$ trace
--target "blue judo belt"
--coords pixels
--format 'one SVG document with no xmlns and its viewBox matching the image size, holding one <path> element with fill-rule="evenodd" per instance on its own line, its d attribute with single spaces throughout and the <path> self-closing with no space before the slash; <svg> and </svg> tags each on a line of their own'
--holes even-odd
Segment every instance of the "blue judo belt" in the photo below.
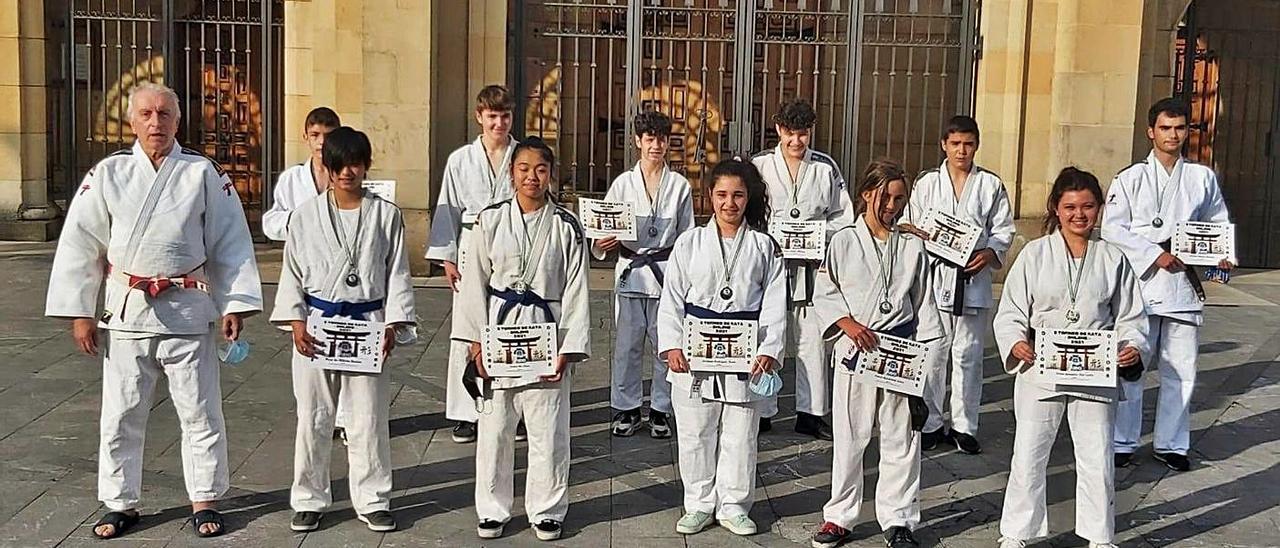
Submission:
<svg viewBox="0 0 1280 548">
<path fill-rule="evenodd" d="M 619 278 L 623 283 L 627 280 L 632 270 L 640 268 L 647 267 L 651 270 L 658 284 L 663 286 L 664 282 L 664 275 L 657 263 L 666 262 L 669 258 L 672 248 L 663 248 L 658 250 L 645 253 L 636 253 L 624 246 L 620 248 L 620 254 L 622 257 L 630 260 L 630 264 L 624 269 Z"/>
<path fill-rule="evenodd" d="M 489 287 L 490 295 L 504 301 L 498 310 L 497 324 L 504 324 L 507 316 L 517 305 L 530 306 L 536 307 L 544 312 L 548 321 L 555 321 L 549 304 L 556 301 L 547 300 L 530 290 L 520 291 L 509 289 L 497 289 Z"/>
<path fill-rule="evenodd" d="M 310 295 L 305 295 L 305 303 L 310 307 L 321 311 L 321 317 L 345 317 L 358 320 L 366 320 L 366 314 L 383 309 L 383 299 L 359 303 L 327 301 Z"/>
</svg>

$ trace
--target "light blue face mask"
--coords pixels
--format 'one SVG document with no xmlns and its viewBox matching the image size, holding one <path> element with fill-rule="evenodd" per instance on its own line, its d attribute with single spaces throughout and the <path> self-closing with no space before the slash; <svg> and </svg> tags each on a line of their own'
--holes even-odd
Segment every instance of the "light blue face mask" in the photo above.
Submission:
<svg viewBox="0 0 1280 548">
<path fill-rule="evenodd" d="M 783 379 L 774 371 L 769 371 L 760 374 L 754 377 L 749 381 L 748 388 L 751 392 L 763 398 L 769 398 L 777 395 L 781 390 L 783 386 Z"/>
<path fill-rule="evenodd" d="M 223 363 L 232 366 L 239 365 L 249 356 L 250 350 L 250 345 L 242 340 L 238 339 L 220 349 L 219 358 Z"/>
</svg>

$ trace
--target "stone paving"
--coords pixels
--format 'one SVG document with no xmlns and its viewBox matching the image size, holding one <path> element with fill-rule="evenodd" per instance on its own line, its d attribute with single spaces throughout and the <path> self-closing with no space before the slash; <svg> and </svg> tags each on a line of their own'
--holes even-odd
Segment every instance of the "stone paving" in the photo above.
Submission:
<svg viewBox="0 0 1280 548">
<path fill-rule="evenodd" d="M 177 422 L 163 384 L 157 390 L 146 442 L 143 521 L 126 537 L 111 544 L 131 546 L 541 546 L 518 514 L 501 540 L 482 542 L 475 537 L 472 502 L 473 446 L 452 443 L 442 409 L 450 298 L 437 280 L 423 280 L 416 294 L 423 342 L 397 350 L 388 366 L 394 387 L 391 427 L 395 490 L 393 504 L 401 532 L 374 534 L 355 519 L 346 498 L 344 449 L 336 443 L 333 461 L 337 507 L 313 534 L 290 533 L 288 499 L 295 422 L 289 372 L 289 340 L 258 315 L 247 324 L 252 355 L 244 365 L 222 369 L 233 487 L 223 505 L 230 533 L 218 539 L 197 539 L 192 532 L 181 473 Z M 1118 471 L 1117 530 L 1122 546 L 1280 546 L 1280 364 L 1280 272 L 1239 274 L 1227 288 L 1212 284 L 1193 414 L 1193 471 L 1177 475 L 1151 460 L 1149 444 L 1139 451 L 1137 466 Z M 100 363 L 75 352 L 63 323 L 41 317 L 52 244 L 0 244 L 0 268 L 5 280 L 0 307 L 0 546 L 98 546 L 90 528 L 103 510 L 95 499 L 95 468 L 100 381 Z M 596 271 L 593 284 L 593 358 L 577 369 L 573 394 L 571 504 L 563 546 L 806 546 L 828 495 L 831 445 L 794 435 L 789 388 L 775 430 L 761 438 L 757 502 L 751 513 L 763 532 L 750 538 L 738 538 L 717 527 L 687 538 L 672 531 L 681 512 L 675 440 L 654 441 L 642 433 L 623 439 L 609 436 L 608 365 L 612 336 L 606 271 Z M 1012 442 L 1011 378 L 1001 372 L 989 347 L 980 436 L 985 452 L 975 457 L 948 451 L 927 454 L 923 464 L 923 523 L 918 536 L 926 546 L 994 546 Z M 1068 436 L 1063 429 L 1050 466 L 1051 537 L 1043 546 L 1085 546 L 1071 531 L 1074 474 Z M 883 546 L 869 500 L 851 547 Z M 264 279 L 274 281 L 279 250 L 263 250 Z M 876 480 L 874 443 L 868 455 L 868 486 Z M 269 303 L 275 287 L 266 285 Z"/>
</svg>

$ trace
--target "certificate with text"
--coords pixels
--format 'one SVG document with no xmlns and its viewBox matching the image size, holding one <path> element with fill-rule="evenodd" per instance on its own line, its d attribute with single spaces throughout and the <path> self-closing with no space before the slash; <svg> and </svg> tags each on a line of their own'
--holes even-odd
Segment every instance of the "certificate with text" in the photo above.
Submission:
<svg viewBox="0 0 1280 548">
<path fill-rule="evenodd" d="M 1188 265 L 1199 266 L 1217 266 L 1221 260 L 1225 259 L 1233 263 L 1237 263 L 1235 245 L 1235 225 L 1230 223 L 1183 222 L 1177 224 L 1171 243 L 1172 254 Z"/>
<path fill-rule="evenodd" d="M 736 320 L 702 319 L 686 315 L 685 322 L 685 343 L 684 352 L 691 371 L 700 372 L 729 373 L 750 373 L 757 350 L 758 322 L 753 320 Z"/>
<path fill-rule="evenodd" d="M 1102 387 L 1117 387 L 1117 341 L 1115 332 L 1107 330 L 1081 330 L 1039 329 L 1035 335 L 1036 373 L 1042 380 L 1054 384 Z"/>
<path fill-rule="evenodd" d="M 925 213 L 918 227 L 927 233 L 928 237 L 925 241 L 926 250 L 951 264 L 962 267 L 968 263 L 983 229 L 956 216 L 935 208 L 929 208 Z"/>
<path fill-rule="evenodd" d="M 491 325 L 485 327 L 483 333 L 482 356 L 487 374 L 491 377 L 526 377 L 551 376 L 555 374 L 555 361 L 557 353 L 557 328 L 555 323 L 541 323 L 525 325 Z"/>
<path fill-rule="evenodd" d="M 926 372 L 928 344 L 897 337 L 877 332 L 879 343 L 878 348 L 864 352 L 859 352 L 848 337 L 842 337 L 835 347 L 840 357 L 836 367 L 842 373 L 854 375 L 854 380 L 898 393 L 911 396 L 922 396 Z"/>
<path fill-rule="evenodd" d="M 315 357 L 311 359 L 316 366 L 323 369 L 375 374 L 382 372 L 385 323 L 359 320 L 342 317 L 322 317 L 320 312 L 313 311 L 307 321 L 307 331 L 315 340 Z"/>
<path fill-rule="evenodd" d="M 578 203 L 578 214 L 586 237 L 593 239 L 599 239 L 613 236 L 622 241 L 637 241 L 636 218 L 632 204 L 621 202 L 613 202 L 584 198 L 579 198 Z"/>
<path fill-rule="evenodd" d="M 825 221 L 795 221 L 775 218 L 769 221 L 769 233 L 780 246 L 783 258 L 790 259 L 821 260 L 825 259 L 825 249 L 826 227 Z"/>
</svg>

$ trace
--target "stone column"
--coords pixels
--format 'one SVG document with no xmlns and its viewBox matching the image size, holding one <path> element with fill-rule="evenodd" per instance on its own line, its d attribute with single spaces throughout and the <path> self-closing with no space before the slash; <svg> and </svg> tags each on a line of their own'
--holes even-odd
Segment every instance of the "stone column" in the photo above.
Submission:
<svg viewBox="0 0 1280 548">
<path fill-rule="evenodd" d="M 47 166 L 47 122 L 44 14 L 43 3 L 14 0 L 0 0 L 0 239 L 49 240 L 56 235 L 60 209 L 49 200 Z"/>
</svg>

